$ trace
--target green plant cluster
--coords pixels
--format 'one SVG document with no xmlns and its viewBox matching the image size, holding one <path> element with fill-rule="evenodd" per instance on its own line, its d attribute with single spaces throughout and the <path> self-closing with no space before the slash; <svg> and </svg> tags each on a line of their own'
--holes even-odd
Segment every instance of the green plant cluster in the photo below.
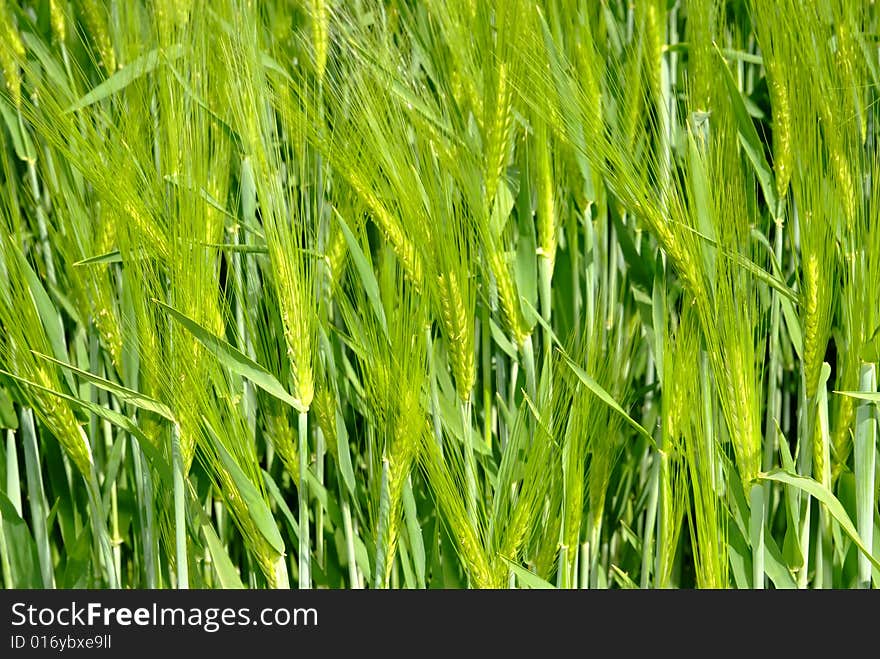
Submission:
<svg viewBox="0 0 880 659">
<path fill-rule="evenodd" d="M 880 2 L 846 0 L 31 0 L 0 0 L 0 579 L 5 587 L 248 588 L 867 588 L 880 586 L 877 368 L 880 361 Z"/>
</svg>

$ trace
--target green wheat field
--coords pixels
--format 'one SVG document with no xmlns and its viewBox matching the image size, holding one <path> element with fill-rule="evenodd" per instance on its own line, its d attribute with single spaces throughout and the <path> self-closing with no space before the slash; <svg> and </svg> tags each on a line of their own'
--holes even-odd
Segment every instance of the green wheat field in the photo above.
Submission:
<svg viewBox="0 0 880 659">
<path fill-rule="evenodd" d="M 880 2 L 855 0 L 0 0 L 0 580 L 8 588 L 880 588 L 878 436 L 880 321 Z"/>
</svg>

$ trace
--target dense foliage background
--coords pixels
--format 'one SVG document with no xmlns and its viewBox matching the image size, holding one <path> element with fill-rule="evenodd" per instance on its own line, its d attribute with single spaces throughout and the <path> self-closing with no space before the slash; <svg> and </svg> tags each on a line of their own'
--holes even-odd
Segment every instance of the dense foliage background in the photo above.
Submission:
<svg viewBox="0 0 880 659">
<path fill-rule="evenodd" d="M 878 121 L 880 5 L 869 0 L 486 0 L 0 0 L 0 427 L 0 554 L 5 587 L 833 587 L 875 587 L 880 583 L 877 448 L 880 342 L 880 207 Z"/>
</svg>

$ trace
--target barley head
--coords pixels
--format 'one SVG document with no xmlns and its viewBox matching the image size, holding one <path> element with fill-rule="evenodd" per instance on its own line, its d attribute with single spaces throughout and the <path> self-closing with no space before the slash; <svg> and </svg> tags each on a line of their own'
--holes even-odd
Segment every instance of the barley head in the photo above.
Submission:
<svg viewBox="0 0 880 659">
<path fill-rule="evenodd" d="M 648 75 L 650 91 L 655 99 L 661 99 L 661 66 L 663 55 L 663 46 L 665 38 L 662 14 L 657 2 L 653 0 L 647 0 L 645 8 L 646 54 L 646 65 L 649 71 Z"/>
<path fill-rule="evenodd" d="M 8 91 L 15 106 L 20 108 L 21 102 L 21 89 L 22 81 L 19 61 L 25 57 L 24 45 L 5 6 L 5 0 L 0 5 L 0 70 L 3 74 Z"/>
<path fill-rule="evenodd" d="M 474 352 L 474 338 L 469 313 L 462 298 L 460 285 L 456 271 L 451 269 L 438 275 L 438 293 L 442 322 L 451 356 L 452 368 L 455 379 L 457 392 L 462 400 L 468 400 L 476 379 Z"/>
<path fill-rule="evenodd" d="M 806 256 L 804 267 L 804 361 L 806 392 L 808 397 L 812 397 L 816 393 L 824 351 L 820 329 L 820 316 L 819 291 L 821 284 L 819 280 L 819 264 L 817 255 L 812 252 Z"/>
<path fill-rule="evenodd" d="M 832 436 L 832 455 L 834 464 L 832 470 L 834 480 L 846 467 L 846 462 L 851 450 L 852 438 L 852 426 L 855 419 L 856 406 L 853 398 L 846 396 L 839 396 L 838 407 L 835 427 Z"/>
<path fill-rule="evenodd" d="M 81 6 L 84 20 L 100 56 L 102 65 L 109 75 L 116 71 L 116 57 L 110 35 L 105 6 L 97 0 L 81 0 Z"/>
<path fill-rule="evenodd" d="M 500 303 L 511 334 L 518 347 L 522 345 L 529 333 L 520 305 L 515 283 L 512 276 L 509 263 L 502 249 L 490 249 L 488 256 L 489 265 L 496 282 Z"/>
<path fill-rule="evenodd" d="M 728 420 L 736 461 L 743 483 L 749 483 L 757 477 L 761 467 L 761 439 L 759 429 L 753 413 L 756 408 L 754 397 L 755 392 L 753 384 L 750 380 L 743 355 L 738 349 L 729 352 L 726 361 L 726 384 Z"/>
<path fill-rule="evenodd" d="M 313 45 L 315 56 L 315 64 L 319 80 L 323 80 L 326 67 L 328 46 L 329 28 L 329 9 L 327 0 L 309 0 L 309 7 L 311 15 L 313 38 Z"/>
<path fill-rule="evenodd" d="M 50 0 L 49 4 L 50 22 L 53 37 L 57 42 L 61 43 L 65 41 L 66 33 L 66 17 L 62 5 L 61 0 Z"/>
<path fill-rule="evenodd" d="M 553 264 L 555 260 L 557 245 L 558 220 L 555 205 L 555 195 L 551 153 L 547 129 L 541 129 L 536 132 L 536 141 L 535 145 L 537 165 L 538 187 L 538 211 L 537 215 L 538 229 L 538 245 L 539 253 Z"/>
<path fill-rule="evenodd" d="M 314 411 L 318 425 L 327 441 L 327 445 L 331 453 L 335 452 L 337 432 L 336 419 L 336 400 L 331 390 L 328 386 L 324 385 L 317 388 L 311 409 Z"/>
<path fill-rule="evenodd" d="M 344 266 L 348 250 L 343 232 L 340 228 L 335 227 L 331 232 L 326 249 L 325 258 L 330 271 L 330 276 L 334 285 L 339 283 Z"/>
<path fill-rule="evenodd" d="M 93 461 L 90 446 L 81 426 L 77 421 L 69 405 L 54 395 L 40 392 L 33 394 L 36 404 L 34 409 L 43 422 L 51 431 L 79 471 L 85 478 L 89 478 Z M 58 391 L 60 387 L 55 378 L 51 377 L 45 367 L 39 366 L 33 373 L 35 382 L 41 386 Z"/>
<path fill-rule="evenodd" d="M 773 115 L 773 144 L 777 194 L 781 200 L 786 195 L 791 177 L 792 158 L 791 111 L 789 93 L 786 82 L 774 60 L 768 60 L 768 68 L 769 90 Z"/>
<path fill-rule="evenodd" d="M 295 387 L 297 397 L 304 407 L 308 408 L 314 398 L 314 381 L 312 367 L 312 344 L 308 319 L 306 318 L 307 308 L 302 297 L 298 296 L 281 295 L 279 299 L 288 355 L 292 363 Z"/>
<path fill-rule="evenodd" d="M 512 124 L 511 90 L 508 79 L 508 69 L 505 62 L 500 62 L 497 69 L 497 73 L 494 80 L 495 86 L 491 104 L 487 105 L 487 109 L 492 108 L 486 119 L 485 148 L 485 185 L 486 197 L 489 203 L 494 199 L 508 155 L 510 143 Z"/>
<path fill-rule="evenodd" d="M 395 218 L 391 214 L 375 193 L 361 180 L 355 176 L 350 176 L 348 181 L 370 210 L 374 221 L 390 245 L 403 266 L 411 281 L 418 286 L 422 281 L 422 265 L 420 256 L 414 244 L 404 232 L 400 222 Z"/>
</svg>

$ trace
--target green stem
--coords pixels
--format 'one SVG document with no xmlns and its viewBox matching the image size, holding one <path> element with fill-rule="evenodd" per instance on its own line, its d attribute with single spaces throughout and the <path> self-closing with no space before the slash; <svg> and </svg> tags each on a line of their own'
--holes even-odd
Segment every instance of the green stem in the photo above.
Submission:
<svg viewBox="0 0 880 659">
<path fill-rule="evenodd" d="M 854 469 L 855 473 L 857 526 L 859 534 L 864 545 L 869 548 L 873 548 L 873 543 L 875 503 L 874 504 L 877 433 L 877 425 L 874 416 L 874 404 L 868 401 L 860 401 L 856 415 L 856 429 L 854 441 Z M 877 391 L 877 379 L 875 364 L 863 364 L 860 370 L 859 391 L 873 393 Z M 871 588 L 871 562 L 861 551 L 858 556 L 858 583 L 860 588 Z"/>
<path fill-rule="evenodd" d="M 429 364 L 429 372 L 432 420 L 435 439 L 442 448 L 443 443 L 442 436 L 442 428 L 438 388 L 436 379 L 435 362 L 431 332 L 430 326 L 425 329 L 426 337 L 426 346 Z"/>
<path fill-rule="evenodd" d="M 490 319 L 488 305 L 483 304 L 481 310 L 480 341 L 481 345 L 480 349 L 482 377 L 484 436 L 483 438 L 487 448 L 491 450 L 492 442 L 493 405 L 494 400 L 492 387 L 491 340 Z"/>
<path fill-rule="evenodd" d="M 28 409 L 22 409 L 20 418 L 23 440 L 29 503 L 33 529 L 37 550 L 43 588 L 55 588 L 55 583 L 47 525 L 48 512 L 40 467 L 39 450 L 32 411 Z"/>
<path fill-rule="evenodd" d="M 110 521 L 111 545 L 114 559 L 114 563 L 117 574 L 121 574 L 122 570 L 122 556 L 121 545 L 123 540 L 120 534 L 118 489 L 115 478 L 110 487 Z M 113 432 L 109 422 L 105 422 L 105 436 L 108 443 L 108 452 L 111 445 L 112 447 L 112 436 Z M 125 441 L 121 437 L 116 441 Z M 122 449 L 124 453 L 124 445 Z"/>
<path fill-rule="evenodd" d="M 753 484 L 750 490 L 750 538 L 752 550 L 753 584 L 753 589 L 764 589 L 764 503 L 764 490 L 761 485 Z"/>
<path fill-rule="evenodd" d="M 772 468 L 777 438 L 776 424 L 780 422 L 782 397 L 779 386 L 782 380 L 782 365 L 780 359 L 779 343 L 781 316 L 781 305 L 778 291 L 772 288 L 771 295 L 770 330 L 768 350 L 770 358 L 768 369 L 767 400 L 764 428 L 764 438 L 762 468 L 766 471 Z M 780 217 L 776 222 L 774 249 L 777 262 L 781 262 L 782 257 L 784 220 Z M 767 481 L 764 485 L 765 491 L 765 497 L 769 497 L 771 484 Z"/>
<path fill-rule="evenodd" d="M 657 535 L 655 543 L 655 554 L 656 558 L 654 570 L 654 588 L 668 588 L 670 558 L 669 553 L 671 548 L 669 544 L 671 539 L 669 499 L 670 493 L 668 457 L 661 449 L 656 453 L 659 464 L 657 512 Z"/>
<path fill-rule="evenodd" d="M 595 326 L 595 319 L 596 311 L 595 306 L 597 286 L 596 278 L 597 272 L 597 260 L 599 256 L 592 216 L 592 204 L 588 204 L 584 214 L 584 236 L 585 272 L 585 289 L 584 298 L 586 302 L 586 317 L 585 326 L 590 333 Z"/>
<path fill-rule="evenodd" d="M 815 397 L 807 398 L 804 391 L 800 396 L 801 408 L 798 429 L 798 472 L 805 477 L 812 477 L 813 451 L 812 434 L 815 421 Z M 799 588 L 804 589 L 808 584 L 808 567 L 810 559 L 811 519 L 811 499 L 801 491 L 798 495 L 799 505 L 799 542 L 804 568 L 799 571 L 797 582 Z"/>
<path fill-rule="evenodd" d="M 87 488 L 93 533 L 98 546 L 100 556 L 107 574 L 109 588 L 114 589 L 120 588 L 119 578 L 115 568 L 109 535 L 106 526 L 106 516 L 102 500 L 96 467 L 93 462 L 87 484 Z"/>
<path fill-rule="evenodd" d="M 579 589 L 586 589 L 590 587 L 590 543 L 586 541 L 580 544 L 579 559 Z"/>
<path fill-rule="evenodd" d="M 176 572 L 178 589 L 188 589 L 189 585 L 185 509 L 185 502 L 184 479 L 179 426 L 176 422 L 172 427 L 172 451 L 173 485 Z"/>
<path fill-rule="evenodd" d="M 508 384 L 507 400 L 508 410 L 512 411 L 518 408 L 517 407 L 516 398 L 520 364 L 518 360 L 510 359 L 510 372 Z"/>
<path fill-rule="evenodd" d="M 316 497 L 315 504 L 315 549 L 317 564 L 324 567 L 323 505 Z M 324 464 L 325 446 L 324 437 L 320 427 L 316 427 L 316 477 L 319 484 L 324 486 Z"/>
<path fill-rule="evenodd" d="M 618 240 L 616 236 L 616 231 L 613 225 L 609 225 L 606 218 L 605 226 L 608 239 L 602 242 L 608 248 L 607 257 L 606 281 L 602 283 L 606 294 L 603 321 L 606 329 L 610 329 L 613 325 L 617 297 L 618 275 Z M 625 211 L 622 215 L 622 222 L 625 226 L 627 222 L 627 215 Z"/>
<path fill-rule="evenodd" d="M 311 558 L 308 501 L 309 497 L 308 478 L 308 459 L 309 455 L 308 436 L 308 413 L 304 411 L 299 413 L 298 426 L 299 492 L 298 494 L 299 506 L 298 512 L 299 516 L 299 557 L 298 568 L 300 589 L 311 589 L 310 562 Z"/>
<path fill-rule="evenodd" d="M 463 438 L 465 453 L 465 472 L 467 492 L 466 507 L 472 523 L 476 522 L 477 485 L 476 474 L 476 462 L 473 445 L 471 421 L 471 404 L 470 399 L 461 402 L 461 415 Z"/>
<path fill-rule="evenodd" d="M 831 442 L 828 411 L 828 404 L 827 381 L 830 374 L 830 368 L 827 363 L 823 363 L 820 384 L 817 394 L 817 408 L 818 428 L 821 439 L 821 455 L 822 473 L 817 475 L 822 484 L 831 491 L 832 486 L 831 471 Z M 818 524 L 816 540 L 814 588 L 821 589 L 829 586 L 832 582 L 832 570 L 831 531 L 828 514 L 823 504 L 818 506 Z"/>
<path fill-rule="evenodd" d="M 157 588 L 156 571 L 156 541 L 153 516 L 153 491 L 151 475 L 141 448 L 134 437 L 130 437 L 132 458 L 134 467 L 135 488 L 141 535 L 141 545 L 144 574 L 146 588 L 153 589 Z"/>
<path fill-rule="evenodd" d="M 564 543 L 560 545 L 558 560 L 557 581 L 557 588 L 562 589 L 570 589 L 570 573 L 572 562 L 570 559 L 571 553 L 568 548 Z"/>
<path fill-rule="evenodd" d="M 245 310 L 244 306 L 245 291 L 241 252 L 235 251 L 232 255 L 233 279 L 236 293 L 235 316 L 237 339 L 241 350 L 253 358 L 251 345 L 248 339 L 245 317 Z M 242 398 L 241 403 L 243 416 L 247 421 L 249 429 L 254 433 L 256 424 L 256 412 L 254 404 L 252 384 L 245 377 L 242 381 Z M 237 245 L 241 244 L 244 233 L 237 224 L 232 233 L 233 244 Z"/>
<path fill-rule="evenodd" d="M 591 515 L 591 520 L 587 544 L 589 549 L 589 587 L 593 589 L 599 588 L 600 545 L 602 526 L 602 515 L 600 511 L 594 511 Z"/>
<path fill-rule="evenodd" d="M 344 533 L 350 585 L 351 589 L 361 589 L 362 585 L 357 564 L 354 545 L 354 537 L 352 520 L 350 506 L 347 494 L 343 493 L 341 510 L 343 521 L 343 527 Z"/>
<path fill-rule="evenodd" d="M 14 430 L 7 430 L 6 453 L 6 488 L 5 493 L 20 517 L 22 516 L 21 489 L 17 450 L 15 439 Z"/>
<path fill-rule="evenodd" d="M 833 555 L 831 525 L 825 506 L 820 506 L 818 512 L 819 523 L 816 541 L 816 562 L 815 575 L 813 587 L 816 589 L 833 588 L 833 568 L 832 561 Z"/>
<path fill-rule="evenodd" d="M 644 529 L 644 536 L 642 544 L 641 571 L 641 588 L 648 588 L 650 582 L 652 559 L 654 555 L 654 534 L 657 517 L 660 476 L 660 463 L 659 454 L 655 454 L 652 466 L 649 484 L 649 490 Z"/>
<path fill-rule="evenodd" d="M 5 535 L 3 531 L 3 515 L 0 511 L 0 569 L 2 571 L 4 587 L 8 590 L 14 589 L 15 585 L 13 581 L 12 571 L 9 559 L 9 552 L 6 544 Z"/>
<path fill-rule="evenodd" d="M 111 546 L 114 559 L 114 564 L 117 574 L 121 574 L 122 570 L 121 565 L 121 549 L 122 539 L 120 535 L 118 492 L 116 480 L 115 476 L 110 484 L 109 498 L 110 500 L 110 520 Z M 106 455 L 110 455 L 113 447 L 113 428 L 109 421 L 103 420 L 102 424 L 104 436 Z M 111 404 L 112 408 L 116 413 L 121 413 L 120 407 L 116 401 L 112 399 Z M 124 439 L 121 435 L 116 441 L 124 442 Z M 124 445 L 123 444 L 122 449 L 124 453 Z"/>
<path fill-rule="evenodd" d="M 548 328 L 550 327 L 552 311 L 552 281 L 554 266 L 553 261 L 547 256 L 541 255 L 538 260 L 541 309 L 542 317 Z M 542 364 L 550 368 L 552 340 L 549 329 L 542 328 L 543 347 Z"/>
<path fill-rule="evenodd" d="M 5 493 L 20 518 L 21 515 L 20 480 L 19 481 L 18 460 L 13 429 L 8 429 L 6 447 L 6 488 Z M 2 514 L 0 512 L 0 565 L 4 579 L 5 588 L 10 589 L 14 587 L 12 571 L 9 558 L 9 554 L 6 544 Z"/>
<path fill-rule="evenodd" d="M 504 388 L 507 381 L 507 363 L 505 355 L 500 348 L 495 348 L 495 363 L 496 395 L 503 401 L 509 400 Z M 498 419 L 498 427 L 497 429 L 499 442 L 502 452 L 506 446 L 508 438 L 508 430 L 506 421 L 503 413 L 499 410 Z"/>
<path fill-rule="evenodd" d="M 535 359 L 532 339 L 531 335 L 525 337 L 522 347 L 523 363 L 526 379 L 526 392 L 533 402 L 537 402 Z"/>
<path fill-rule="evenodd" d="M 583 294 L 581 288 L 580 264 L 581 252 L 578 244 L 579 236 L 579 213 L 571 213 L 569 217 L 568 229 L 566 235 L 569 242 L 569 251 L 571 262 L 572 316 L 576 321 L 581 318 L 581 311 L 583 303 Z M 573 332 L 576 339 L 580 339 L 581 324 L 578 322 L 574 322 Z"/>
<path fill-rule="evenodd" d="M 391 562 L 388 557 L 389 551 L 389 530 L 390 500 L 389 463 L 387 458 L 383 458 L 380 491 L 379 520 L 378 518 L 376 553 L 373 581 L 373 588 L 378 589 L 388 588 L 391 569 Z"/>
</svg>

